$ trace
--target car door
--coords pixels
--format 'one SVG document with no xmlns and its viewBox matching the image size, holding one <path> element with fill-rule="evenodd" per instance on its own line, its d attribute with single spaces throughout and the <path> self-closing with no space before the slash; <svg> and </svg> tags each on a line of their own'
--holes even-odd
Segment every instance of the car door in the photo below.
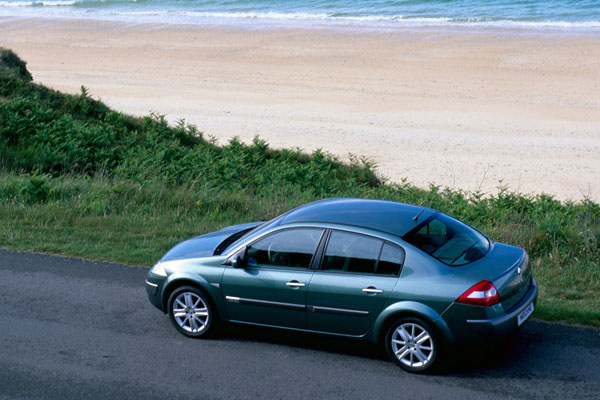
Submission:
<svg viewBox="0 0 600 400">
<path fill-rule="evenodd" d="M 320 269 L 316 271 L 309 286 L 307 295 L 308 329 L 357 336 L 365 334 L 369 329 L 396 285 L 400 269 L 404 259 L 404 251 L 399 247 L 377 238 L 350 232 L 332 230 L 328 239 Z"/>
<path fill-rule="evenodd" d="M 255 241 L 245 248 L 246 266 L 243 268 L 226 267 L 222 281 L 222 285 L 228 317 L 231 321 L 252 323 L 293 328 L 306 329 L 306 291 L 314 271 L 309 268 L 324 230 L 319 228 L 294 228 L 277 231 Z"/>
</svg>

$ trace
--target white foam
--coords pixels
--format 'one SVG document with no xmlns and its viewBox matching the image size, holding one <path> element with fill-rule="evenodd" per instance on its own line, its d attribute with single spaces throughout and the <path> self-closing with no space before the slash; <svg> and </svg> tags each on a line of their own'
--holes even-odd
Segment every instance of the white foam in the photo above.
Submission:
<svg viewBox="0 0 600 400">
<path fill-rule="evenodd" d="M 189 11 L 153 10 L 151 11 L 116 11 L 115 14 L 124 15 L 155 16 L 167 15 L 170 16 L 180 16 L 204 18 L 237 19 L 257 19 L 280 20 L 302 20 L 335 21 L 362 22 L 387 22 L 402 21 L 420 23 L 424 23 L 428 22 L 435 23 L 441 23 L 450 21 L 450 18 L 419 18 L 405 19 L 402 15 L 386 16 L 379 15 L 367 16 L 355 16 L 333 15 L 322 13 L 310 14 L 312 13 L 288 13 L 266 12 L 211 12 Z"/>
<path fill-rule="evenodd" d="M 496 21 L 491 21 L 467 23 L 467 25 L 484 26 L 499 26 L 504 27 L 527 28 L 600 28 L 600 21 L 580 21 L 576 22 L 558 21 L 521 21 L 501 20 Z"/>
<path fill-rule="evenodd" d="M 586 30 L 594 34 L 600 33 L 600 21 L 534 21 L 492 20 L 488 18 L 463 18 L 459 19 L 443 18 L 413 18 L 400 15 L 386 16 L 382 15 L 360 16 L 351 16 L 336 14 L 298 12 L 294 13 L 268 12 L 210 12 L 186 10 L 143 10 L 137 11 L 130 9 L 95 9 L 62 7 L 78 4 L 85 4 L 84 0 L 36 0 L 11 2 L 0 0 L 0 15 L 14 15 L 13 7 L 23 7 L 19 14 L 32 16 L 39 15 L 112 20 L 124 20 L 130 22 L 144 22 L 201 24 L 206 23 L 224 23 L 233 22 L 237 20 L 250 22 L 256 20 L 272 21 L 278 23 L 289 21 L 313 23 L 323 22 L 323 24 L 368 26 L 390 28 L 434 27 L 499 28 L 528 29 Z"/>
<path fill-rule="evenodd" d="M 559 21 L 525 21 L 503 20 L 491 20 L 487 18 L 466 18 L 462 19 L 440 18 L 415 18 L 405 17 L 401 15 L 387 16 L 376 15 L 372 16 L 354 16 L 330 15 L 323 13 L 288 13 L 266 12 L 214 12 L 182 11 L 156 10 L 154 11 L 115 11 L 117 15 L 148 16 L 193 17 L 205 19 L 213 18 L 234 20 L 239 19 L 286 20 L 325 21 L 355 23 L 386 23 L 390 25 L 414 27 L 419 26 L 455 26 L 525 28 L 600 28 L 600 21 L 579 21 L 575 22 Z"/>
<path fill-rule="evenodd" d="M 24 1 L 16 2 L 0 1 L 0 7 L 19 7 L 40 6 L 68 6 L 73 5 L 77 3 L 77 1 L 71 0 L 67 0 L 63 1 Z"/>
</svg>

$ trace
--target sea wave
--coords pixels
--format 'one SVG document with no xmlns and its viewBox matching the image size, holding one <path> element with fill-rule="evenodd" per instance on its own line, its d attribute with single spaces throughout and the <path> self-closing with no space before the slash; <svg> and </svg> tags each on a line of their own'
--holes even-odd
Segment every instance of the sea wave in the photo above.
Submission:
<svg viewBox="0 0 600 400">
<path fill-rule="evenodd" d="M 400 15 L 386 16 L 382 15 L 362 16 L 352 16 L 321 13 L 289 13 L 267 12 L 215 12 L 155 10 L 151 11 L 115 11 L 117 15 L 146 16 L 194 17 L 207 20 L 211 18 L 224 19 L 297 20 L 318 21 L 328 21 L 354 23 L 388 23 L 407 26 L 444 26 L 449 25 L 458 26 L 486 26 L 516 28 L 600 28 L 600 21 L 520 21 L 504 19 L 493 20 L 487 17 L 459 18 L 431 18 L 409 17 Z"/>
<path fill-rule="evenodd" d="M 259 20 L 276 22 L 295 21 L 299 23 L 305 22 L 309 24 L 322 23 L 327 24 L 396 27 L 468 27 L 481 28 L 490 27 L 495 28 L 583 30 L 600 33 L 600 20 L 579 20 L 575 21 L 545 20 L 538 21 L 481 17 L 464 17 L 460 18 L 438 17 L 415 17 L 403 15 L 350 15 L 342 13 L 306 12 L 242 11 L 223 11 L 217 12 L 192 10 L 183 8 L 173 9 L 156 8 L 152 9 L 140 9 L 136 7 L 124 7 L 95 9 L 91 12 L 86 6 L 93 4 L 122 4 L 143 3 L 147 0 L 48 0 L 10 1 L 0 0 L 0 10 L 0 14 L 14 14 L 9 11 L 1 12 L 3 7 L 24 7 L 29 10 L 20 14 L 29 14 L 83 18 L 109 19 L 146 22 L 187 23 L 203 23 L 245 21 Z"/>
<path fill-rule="evenodd" d="M 133 3 L 144 2 L 144 0 L 42 0 L 20 1 L 12 1 L 0 0 L 0 7 L 39 7 L 43 6 L 50 7 L 73 6 L 88 7 L 105 6 L 109 5 L 116 6 L 124 4 L 129 4 Z"/>
<path fill-rule="evenodd" d="M 20 7 L 43 6 L 69 6 L 74 5 L 78 2 L 74 0 L 67 0 L 63 1 L 22 1 L 14 2 L 4 1 L 0 1 L 0 7 Z"/>
</svg>

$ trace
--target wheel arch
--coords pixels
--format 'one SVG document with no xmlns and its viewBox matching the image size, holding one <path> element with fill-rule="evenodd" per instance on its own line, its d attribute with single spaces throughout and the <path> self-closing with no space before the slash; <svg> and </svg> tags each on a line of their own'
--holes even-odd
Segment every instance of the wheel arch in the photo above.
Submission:
<svg viewBox="0 0 600 400">
<path fill-rule="evenodd" d="M 208 301 L 215 312 L 215 320 L 219 320 L 222 321 L 223 312 L 215 298 L 219 293 L 214 293 L 215 289 L 205 279 L 198 275 L 188 274 L 176 274 L 169 276 L 169 279 L 163 288 L 161 301 L 163 306 L 164 313 L 168 313 L 168 304 L 169 298 L 174 291 L 181 287 L 188 286 L 196 288 L 206 295 Z"/>
<path fill-rule="evenodd" d="M 371 334 L 371 340 L 374 344 L 383 342 L 385 335 L 392 324 L 399 319 L 404 318 L 418 318 L 431 325 L 439 337 L 443 339 L 446 343 L 450 344 L 454 343 L 454 338 L 449 328 L 441 316 L 433 309 L 421 303 L 409 301 L 405 301 L 392 304 L 382 311 L 374 323 L 373 330 Z"/>
</svg>

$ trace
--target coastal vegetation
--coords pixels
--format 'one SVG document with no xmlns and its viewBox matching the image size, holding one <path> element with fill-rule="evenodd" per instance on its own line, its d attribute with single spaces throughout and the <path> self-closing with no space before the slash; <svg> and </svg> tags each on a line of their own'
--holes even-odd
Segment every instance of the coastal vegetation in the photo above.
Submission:
<svg viewBox="0 0 600 400">
<path fill-rule="evenodd" d="M 274 150 L 258 137 L 249 145 L 233 137 L 227 145 L 219 146 L 214 139 L 205 137 L 196 127 L 181 122 L 171 127 L 162 115 L 154 114 L 139 119 L 117 112 L 92 97 L 83 86 L 79 95 L 64 94 L 34 83 L 25 63 L 9 50 L 0 49 L 0 247 L 43 252 L 132 264 L 151 265 L 167 250 L 179 241 L 232 224 L 269 219 L 298 205 L 328 197 L 357 197 L 376 198 L 417 204 L 438 209 L 469 223 L 495 240 L 523 247 L 528 251 L 540 289 L 536 318 L 600 326 L 600 205 L 588 199 L 576 202 L 561 202 L 548 195 L 522 195 L 499 186 L 497 193 L 468 193 L 432 185 L 427 189 L 418 188 L 407 182 L 387 183 L 376 173 L 376 167 L 370 160 L 354 156 L 345 164 L 322 149 L 309 155 L 297 149 Z"/>
</svg>

